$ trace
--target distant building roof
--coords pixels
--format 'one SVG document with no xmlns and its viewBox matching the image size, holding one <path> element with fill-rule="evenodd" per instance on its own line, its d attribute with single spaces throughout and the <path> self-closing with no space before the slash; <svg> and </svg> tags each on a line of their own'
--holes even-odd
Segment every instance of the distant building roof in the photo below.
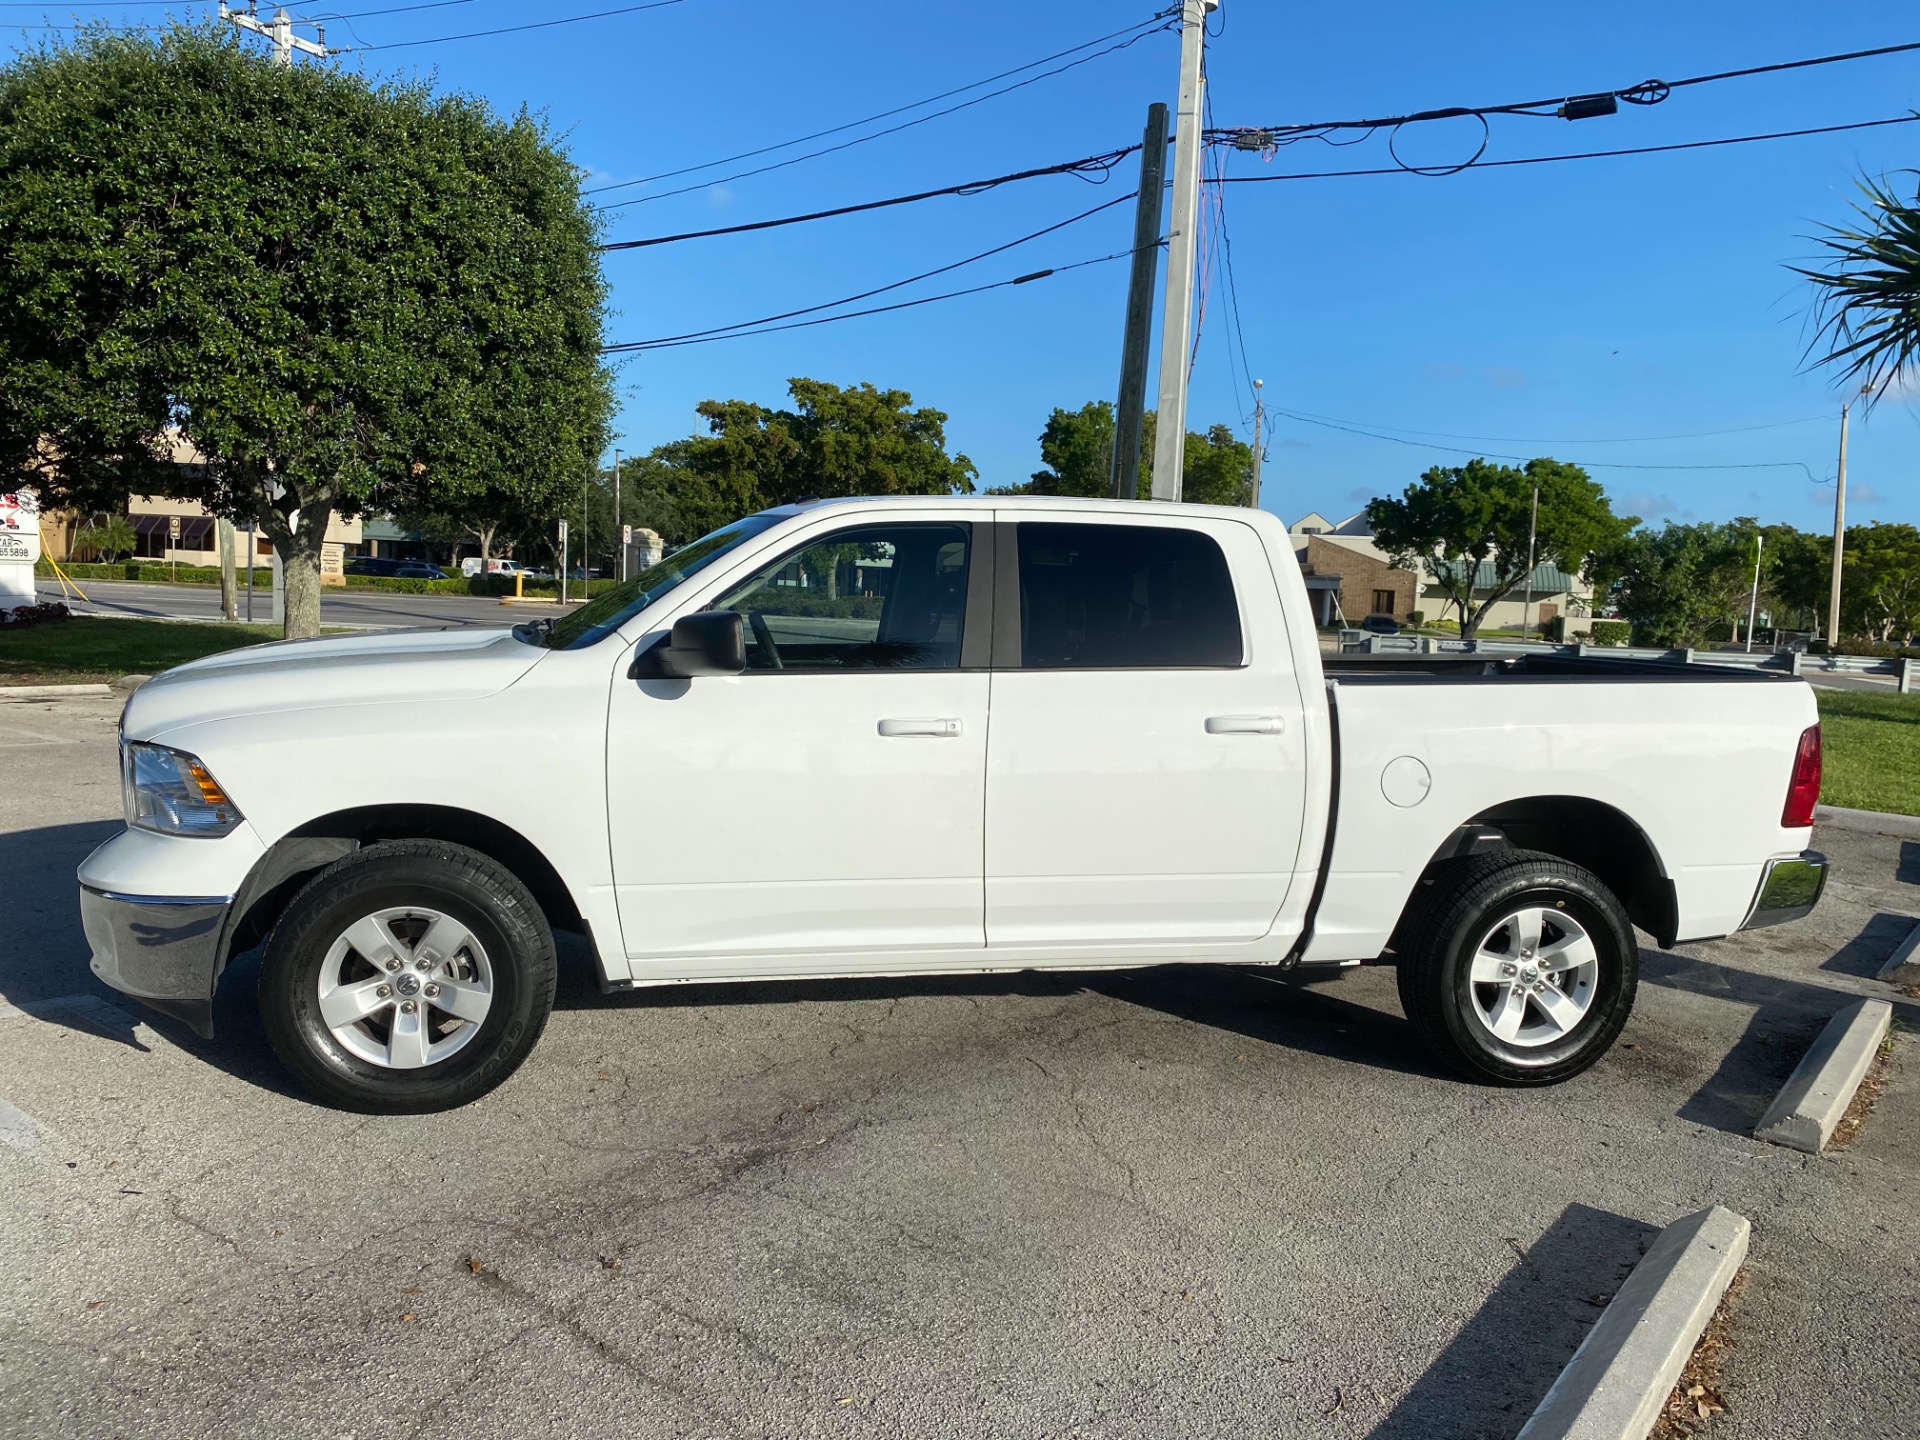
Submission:
<svg viewBox="0 0 1920 1440">
<path fill-rule="evenodd" d="M 1548 595 L 1574 591 L 1578 578 L 1570 576 L 1553 565 L 1543 564 L 1536 567 L 1532 577 L 1532 589 L 1536 595 Z M 1474 586 L 1476 590 L 1492 589 L 1497 583 L 1497 568 L 1492 562 L 1482 562 L 1475 573 Z M 1465 562 L 1430 562 L 1429 570 L 1442 571 L 1450 578 L 1458 574 L 1459 565 Z M 1520 583 L 1523 587 L 1527 582 L 1523 578 Z"/>
</svg>

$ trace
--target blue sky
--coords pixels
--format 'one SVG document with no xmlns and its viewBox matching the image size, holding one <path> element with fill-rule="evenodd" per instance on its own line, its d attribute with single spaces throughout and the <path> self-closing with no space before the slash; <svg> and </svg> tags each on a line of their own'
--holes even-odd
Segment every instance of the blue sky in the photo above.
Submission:
<svg viewBox="0 0 1920 1440">
<path fill-rule="evenodd" d="M 1830 526 L 1839 398 L 1827 376 L 1801 373 L 1807 288 L 1786 270 L 1821 223 L 1845 219 L 1855 176 L 1920 165 L 1920 123 L 1687 153 L 1471 171 L 1444 179 L 1397 175 L 1227 186 L 1225 204 L 1245 348 L 1271 407 L 1375 431 L 1401 430 L 1407 445 L 1275 416 L 1264 503 L 1291 519 L 1311 507 L 1338 516 L 1468 452 L 1543 453 L 1591 464 L 1621 509 L 1652 519 L 1759 517 Z M 986 77 L 1149 17 L 1159 0 L 1063 0 L 1047 7 L 978 0 L 835 8 L 743 0 L 701 0 L 511 35 L 400 47 L 400 43 L 614 8 L 619 0 L 475 0 L 404 10 L 366 0 L 336 0 L 295 13 L 357 15 L 328 23 L 331 44 L 371 46 L 338 62 L 374 73 L 425 73 L 443 87 L 542 112 L 596 185 L 632 179 L 792 138 Z M 1533 99 L 1920 39 L 1912 4 L 1615 3 L 1583 7 L 1386 0 L 1364 8 L 1225 1 L 1207 59 L 1217 125 L 1287 123 Z M 949 443 L 975 460 L 986 485 L 1026 478 L 1048 410 L 1114 394 L 1126 274 L 1124 261 L 894 315 L 642 354 L 620 368 L 622 448 L 630 454 L 693 431 L 698 400 L 732 396 L 779 404 L 789 375 L 895 386 L 948 413 Z M 1061 220 L 1133 188 L 1131 159 L 1102 190 L 1068 176 L 781 230 L 611 254 L 612 341 L 671 335 L 831 300 L 957 260 Z M 1148 102 L 1175 99 L 1177 37 L 1160 34 L 1014 93 L 829 157 L 612 211 L 609 238 L 641 237 L 813 210 L 1071 159 L 1137 141 Z M 1920 108 L 1920 53 L 1684 89 L 1662 104 L 1585 122 L 1495 120 L 1486 159 L 1653 145 L 1894 117 Z M 1853 431 L 1849 519 L 1920 521 L 1920 400 L 1888 400 Z M 1017 249 L 883 299 L 910 298 L 1112 253 L 1130 244 L 1131 206 L 1122 205 Z M 1189 421 L 1246 427 L 1246 385 L 1233 377 L 1231 314 L 1220 275 L 1208 286 Z M 1229 160 L 1228 174 L 1247 176 L 1389 165 L 1383 137 L 1339 149 L 1313 142 Z M 1400 153 L 1419 164 L 1469 155 L 1479 128 L 1465 119 L 1408 130 Z M 159 5 L 3 5 L 0 29 L 74 16 L 153 20 Z M 665 184 L 607 193 L 605 201 L 645 195 Z"/>
</svg>

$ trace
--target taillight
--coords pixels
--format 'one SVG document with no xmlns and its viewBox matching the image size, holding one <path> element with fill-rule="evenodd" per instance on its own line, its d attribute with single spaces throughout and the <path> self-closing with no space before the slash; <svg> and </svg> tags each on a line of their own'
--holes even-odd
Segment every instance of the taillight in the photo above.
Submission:
<svg viewBox="0 0 1920 1440">
<path fill-rule="evenodd" d="M 1820 728 L 1817 724 L 1806 729 L 1800 736 L 1781 821 L 1782 828 L 1803 828 L 1812 825 L 1821 782 L 1822 752 Z"/>
</svg>

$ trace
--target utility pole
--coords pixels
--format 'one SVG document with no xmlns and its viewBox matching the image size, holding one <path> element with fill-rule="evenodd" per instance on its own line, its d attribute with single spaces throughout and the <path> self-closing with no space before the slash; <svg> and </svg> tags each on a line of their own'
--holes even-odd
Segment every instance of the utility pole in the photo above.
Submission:
<svg viewBox="0 0 1920 1440">
<path fill-rule="evenodd" d="M 619 580 L 623 582 L 627 577 L 627 547 L 624 541 L 624 532 L 622 528 L 620 494 L 620 450 L 616 446 L 614 450 L 613 473 L 614 501 L 613 512 L 613 532 L 619 545 L 619 555 L 617 571 Z"/>
<path fill-rule="evenodd" d="M 1203 148 L 1204 54 L 1206 16 L 1218 6 L 1219 0 L 1181 0 L 1181 42 L 1180 83 L 1175 124 L 1173 191 L 1170 220 L 1167 284 L 1163 309 L 1156 442 L 1153 466 L 1153 499 L 1178 502 L 1182 495 L 1187 388 L 1197 245 L 1198 192 Z"/>
<path fill-rule="evenodd" d="M 583 475 L 582 552 L 582 581 L 581 592 L 583 599 L 590 597 L 590 534 L 589 495 L 590 477 Z"/>
<path fill-rule="evenodd" d="M 324 25 L 315 24 L 317 41 L 308 41 L 293 34 L 294 22 L 283 7 L 277 9 L 271 20 L 263 21 L 258 17 L 258 0 L 248 0 L 245 12 L 232 8 L 222 0 L 218 7 L 219 18 L 247 31 L 269 38 L 273 42 L 275 64 L 290 68 L 294 50 L 324 60 L 330 53 L 325 44 Z"/>
<path fill-rule="evenodd" d="M 1533 627 L 1532 607 L 1533 580 L 1535 568 L 1538 504 L 1538 482 L 1533 487 L 1530 519 L 1529 542 L 1525 596 L 1523 604 L 1522 629 L 1523 636 L 1530 634 Z"/>
<path fill-rule="evenodd" d="M 1118 500 L 1138 498 L 1138 478 L 1154 291 L 1157 278 L 1164 198 L 1168 110 L 1164 102 L 1149 105 L 1142 149 L 1130 278 L 1123 336 L 1123 349 L 1111 466 L 1112 495 Z"/>
<path fill-rule="evenodd" d="M 1260 508 L 1260 491 L 1263 438 L 1263 381 L 1257 378 L 1252 381 L 1256 399 L 1253 433 L 1253 449 L 1250 507 L 1256 509 Z"/>
<path fill-rule="evenodd" d="M 1845 508 L 1849 403 L 1842 406 L 1832 554 L 1827 642 L 1830 650 L 1837 643 L 1840 624 Z"/>
<path fill-rule="evenodd" d="M 220 517 L 216 522 L 217 549 L 220 573 L 220 594 L 223 619 L 230 623 L 237 620 L 237 579 L 235 549 L 235 530 L 232 520 Z"/>
<path fill-rule="evenodd" d="M 1745 650 L 1750 654 L 1753 647 L 1753 636 L 1757 615 L 1757 595 L 1764 544 L 1764 534 L 1756 535 L 1756 554 L 1750 603 Z"/>
</svg>

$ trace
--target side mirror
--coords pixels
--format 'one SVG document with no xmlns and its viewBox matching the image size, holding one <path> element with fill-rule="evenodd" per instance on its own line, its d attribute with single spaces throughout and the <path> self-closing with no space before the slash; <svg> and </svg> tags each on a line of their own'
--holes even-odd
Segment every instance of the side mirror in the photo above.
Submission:
<svg viewBox="0 0 1920 1440">
<path fill-rule="evenodd" d="M 669 636 L 635 655 L 628 677 L 638 679 L 685 679 L 705 676 L 741 674 L 746 667 L 743 616 L 729 609 L 688 614 L 675 622 Z"/>
</svg>

